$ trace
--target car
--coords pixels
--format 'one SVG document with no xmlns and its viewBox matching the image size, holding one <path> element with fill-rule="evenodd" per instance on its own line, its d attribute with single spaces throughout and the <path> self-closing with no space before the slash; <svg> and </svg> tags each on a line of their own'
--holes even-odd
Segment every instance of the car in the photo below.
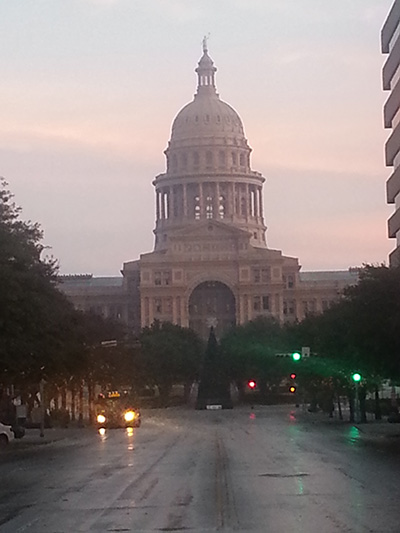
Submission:
<svg viewBox="0 0 400 533">
<path fill-rule="evenodd" d="M 96 418 L 95 418 L 97 427 L 119 428 L 122 427 L 140 427 L 141 423 L 141 415 L 140 411 L 135 405 L 134 399 L 128 394 L 121 393 L 117 391 L 111 391 L 107 393 L 99 395 L 96 406 Z"/>
<path fill-rule="evenodd" d="M 136 408 L 116 409 L 106 409 L 102 408 L 98 413 L 96 417 L 96 422 L 98 427 L 118 428 L 119 427 L 140 427 L 141 423 L 141 415 L 140 411 Z"/>
<path fill-rule="evenodd" d="M 4 447 L 8 445 L 10 441 L 14 439 L 14 434 L 10 425 L 7 425 L 0 422 L 0 447 Z"/>
</svg>

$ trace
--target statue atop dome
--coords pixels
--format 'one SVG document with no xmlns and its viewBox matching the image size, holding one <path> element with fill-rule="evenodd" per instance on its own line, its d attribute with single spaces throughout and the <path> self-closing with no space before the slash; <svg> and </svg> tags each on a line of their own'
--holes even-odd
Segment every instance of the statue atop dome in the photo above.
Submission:
<svg viewBox="0 0 400 533">
<path fill-rule="evenodd" d="M 208 51 L 208 41 L 210 34 L 207 34 L 209 35 L 203 37 L 202 45 L 203 51 L 203 53 L 207 53 Z"/>
</svg>

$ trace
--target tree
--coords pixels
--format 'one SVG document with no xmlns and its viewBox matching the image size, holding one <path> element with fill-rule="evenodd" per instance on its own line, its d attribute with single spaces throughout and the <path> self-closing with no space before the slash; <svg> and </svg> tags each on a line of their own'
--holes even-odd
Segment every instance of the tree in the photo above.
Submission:
<svg viewBox="0 0 400 533">
<path fill-rule="evenodd" d="M 43 235 L 38 224 L 21 220 L 21 209 L 15 205 L 12 194 L 8 189 L 5 181 L 1 178 L 0 183 L 0 367 L 1 381 L 6 384 L 15 383 L 19 381 L 39 381 L 43 375 L 49 376 L 58 372 L 64 367 L 69 355 L 68 346 L 73 336 L 75 321 L 73 307 L 56 287 L 57 263 L 52 257 L 43 257 L 45 248 L 41 242 Z"/>
<path fill-rule="evenodd" d="M 147 385 L 156 385 L 160 392 L 161 401 L 166 404 L 172 385 L 179 383 L 189 383 L 198 378 L 203 354 L 203 345 L 200 339 L 194 331 L 168 322 L 162 322 L 155 321 L 151 326 L 143 329 L 139 339 L 141 344 L 142 366 Z"/>
</svg>

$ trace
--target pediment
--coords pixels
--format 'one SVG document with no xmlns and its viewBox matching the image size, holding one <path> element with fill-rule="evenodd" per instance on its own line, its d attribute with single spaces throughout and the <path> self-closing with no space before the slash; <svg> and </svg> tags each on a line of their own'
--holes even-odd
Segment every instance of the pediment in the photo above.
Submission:
<svg viewBox="0 0 400 533">
<path fill-rule="evenodd" d="M 250 234 L 246 231 L 215 220 L 209 220 L 194 225 L 190 225 L 182 229 L 177 231 L 170 237 L 170 241 L 175 242 L 179 241 L 183 242 L 187 241 L 212 240 L 222 239 L 245 240 L 250 241 Z"/>
</svg>

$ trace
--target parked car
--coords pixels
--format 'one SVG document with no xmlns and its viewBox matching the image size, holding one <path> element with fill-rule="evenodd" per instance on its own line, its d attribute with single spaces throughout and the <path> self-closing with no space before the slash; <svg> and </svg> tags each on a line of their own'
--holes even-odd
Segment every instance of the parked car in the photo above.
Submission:
<svg viewBox="0 0 400 533">
<path fill-rule="evenodd" d="M 10 441 L 14 439 L 14 434 L 11 426 L 4 424 L 0 422 L 0 447 L 3 447 L 8 445 Z"/>
</svg>

